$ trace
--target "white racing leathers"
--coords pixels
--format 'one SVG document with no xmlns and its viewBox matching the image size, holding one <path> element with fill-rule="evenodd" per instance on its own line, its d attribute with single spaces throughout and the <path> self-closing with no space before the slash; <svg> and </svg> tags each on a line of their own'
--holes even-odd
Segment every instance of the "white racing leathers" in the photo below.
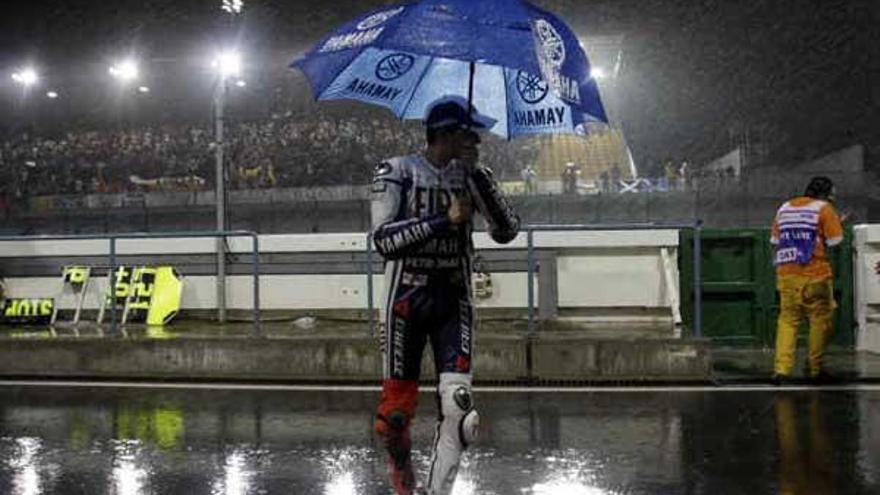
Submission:
<svg viewBox="0 0 880 495">
<path fill-rule="evenodd" d="M 441 169 L 436 168 L 422 156 L 414 155 L 386 160 L 376 167 L 372 188 L 373 241 L 377 250 L 386 260 L 386 283 L 384 311 L 385 332 L 383 393 L 378 412 L 379 423 L 395 411 L 402 411 L 410 420 L 414 414 L 416 388 L 424 346 L 430 340 L 439 383 L 438 392 L 439 415 L 428 483 L 429 494 L 450 494 L 455 479 L 461 453 L 476 436 L 479 419 L 473 405 L 471 390 L 471 363 L 474 321 L 470 282 L 472 247 L 472 222 L 457 226 L 450 224 L 447 211 L 453 196 L 470 200 L 476 210 L 486 219 L 490 236 L 497 242 L 508 243 L 517 236 L 520 221 L 500 191 L 488 169 L 477 167 L 469 172 L 456 161 Z"/>
<path fill-rule="evenodd" d="M 461 452 L 477 439 L 479 428 L 479 416 L 473 404 L 470 374 L 441 373 L 438 385 L 438 404 L 440 411 L 435 433 L 428 483 L 429 494 L 451 494 L 458 469 Z"/>
</svg>

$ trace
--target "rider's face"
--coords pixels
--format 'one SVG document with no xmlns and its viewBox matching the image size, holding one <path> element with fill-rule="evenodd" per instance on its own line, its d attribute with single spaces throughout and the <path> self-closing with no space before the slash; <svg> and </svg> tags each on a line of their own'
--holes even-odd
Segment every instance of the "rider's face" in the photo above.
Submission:
<svg viewBox="0 0 880 495">
<path fill-rule="evenodd" d="M 475 148 L 481 141 L 479 134 L 469 129 L 462 129 L 454 132 L 454 141 L 457 149 L 468 148 Z"/>
</svg>

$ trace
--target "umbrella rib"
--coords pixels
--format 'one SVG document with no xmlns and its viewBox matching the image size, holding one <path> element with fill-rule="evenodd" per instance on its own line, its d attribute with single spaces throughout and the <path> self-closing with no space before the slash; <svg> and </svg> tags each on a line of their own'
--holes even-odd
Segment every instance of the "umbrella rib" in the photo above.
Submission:
<svg viewBox="0 0 880 495">
<path fill-rule="evenodd" d="M 426 65 L 419 77 L 407 102 L 402 109 L 401 114 L 401 120 L 404 120 L 410 106 L 418 89 L 421 85 L 424 78 L 428 71 L 435 61 L 435 57 L 431 56 L 429 61 Z"/>
<path fill-rule="evenodd" d="M 506 115 L 506 134 L 507 142 L 512 140 L 511 132 L 510 117 L 510 104 L 509 99 L 508 86 L 509 82 L 507 78 L 507 71 L 505 67 L 501 66 L 502 75 L 504 82 L 504 103 Z"/>
</svg>

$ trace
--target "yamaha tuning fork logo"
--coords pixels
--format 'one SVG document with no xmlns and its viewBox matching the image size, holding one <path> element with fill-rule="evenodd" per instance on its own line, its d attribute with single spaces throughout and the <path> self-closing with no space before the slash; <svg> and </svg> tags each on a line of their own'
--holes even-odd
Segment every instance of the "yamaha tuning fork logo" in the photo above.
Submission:
<svg viewBox="0 0 880 495">
<path fill-rule="evenodd" d="M 577 104 L 581 103 L 580 89 L 577 81 L 565 76 L 561 72 L 567 56 L 565 40 L 556 28 L 549 22 L 543 19 L 536 19 L 533 25 L 533 32 L 535 40 L 535 50 L 539 66 L 544 79 L 557 96 L 569 103 Z"/>
<path fill-rule="evenodd" d="M 393 82 L 410 72 L 415 65 L 415 56 L 400 52 L 387 55 L 379 60 L 375 67 L 374 74 L 377 81 L 369 77 L 354 77 L 347 85 L 343 93 L 380 101 L 392 102 L 405 92 L 403 88 Z"/>
<path fill-rule="evenodd" d="M 564 64 L 566 57 L 566 51 L 564 41 L 556 29 L 548 22 L 542 19 L 535 20 L 534 31 L 539 44 L 538 55 L 542 67 L 552 68 L 558 70 Z"/>
<path fill-rule="evenodd" d="M 401 53 L 395 53 L 382 58 L 378 63 L 376 67 L 375 74 L 377 78 L 383 81 L 389 81 L 397 79 L 409 72 L 413 68 L 415 60 L 413 56 Z"/>
<path fill-rule="evenodd" d="M 549 85 L 539 76 L 521 71 L 517 73 L 516 82 L 516 87 L 519 94 L 524 101 L 529 104 L 536 104 L 542 102 L 549 91 Z"/>
</svg>

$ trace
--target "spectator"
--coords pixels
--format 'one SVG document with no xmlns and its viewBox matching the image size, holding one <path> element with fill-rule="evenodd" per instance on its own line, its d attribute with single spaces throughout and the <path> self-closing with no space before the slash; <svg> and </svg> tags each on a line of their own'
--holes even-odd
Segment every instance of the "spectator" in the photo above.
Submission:
<svg viewBox="0 0 880 495">
<path fill-rule="evenodd" d="M 521 176 L 524 183 L 525 193 L 530 195 L 537 192 L 537 185 L 536 181 L 537 175 L 536 171 L 530 165 L 526 165 L 521 172 Z"/>
<path fill-rule="evenodd" d="M 573 195 L 577 194 L 578 178 L 580 171 L 578 170 L 573 162 L 568 162 L 565 167 L 562 174 L 562 188 L 563 194 Z"/>
<path fill-rule="evenodd" d="M 600 186 L 600 191 L 603 193 L 607 193 L 611 192 L 611 188 L 610 177 L 608 170 L 603 170 L 600 174 L 599 178 Z"/>
<path fill-rule="evenodd" d="M 612 167 L 610 175 L 611 183 L 611 192 L 619 192 L 621 184 L 620 183 L 622 176 L 621 170 L 618 164 L 616 162 Z"/>
<path fill-rule="evenodd" d="M 669 190 L 675 188 L 678 183 L 678 172 L 676 168 L 671 160 L 667 160 L 664 166 L 664 187 L 660 188 L 663 190 Z"/>
<path fill-rule="evenodd" d="M 683 160 L 681 164 L 678 171 L 679 179 L 679 186 L 678 186 L 680 190 L 687 190 L 689 187 L 689 176 L 690 172 L 689 167 L 687 160 Z"/>
</svg>

